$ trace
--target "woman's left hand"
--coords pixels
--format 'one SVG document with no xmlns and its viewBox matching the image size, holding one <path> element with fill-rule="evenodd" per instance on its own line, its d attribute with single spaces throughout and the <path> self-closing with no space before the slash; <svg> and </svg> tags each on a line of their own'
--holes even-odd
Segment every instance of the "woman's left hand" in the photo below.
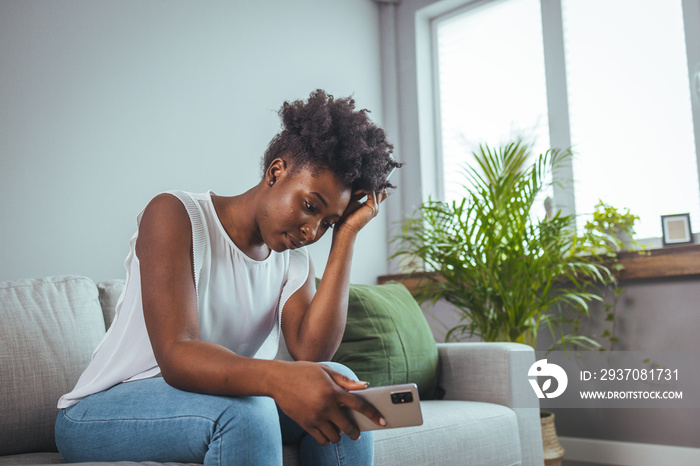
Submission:
<svg viewBox="0 0 700 466">
<path fill-rule="evenodd" d="M 384 189 L 379 192 L 369 192 L 362 190 L 357 191 L 353 193 L 350 201 L 341 219 L 337 222 L 334 231 L 334 235 L 340 231 L 349 231 L 356 234 L 372 219 L 379 213 L 379 205 L 389 196 Z M 366 197 L 364 202 L 359 201 Z"/>
</svg>

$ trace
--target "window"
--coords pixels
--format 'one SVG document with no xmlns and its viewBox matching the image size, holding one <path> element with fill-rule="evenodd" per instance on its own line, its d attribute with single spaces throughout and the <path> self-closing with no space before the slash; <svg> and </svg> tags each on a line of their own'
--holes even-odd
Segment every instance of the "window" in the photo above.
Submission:
<svg viewBox="0 0 700 466">
<path fill-rule="evenodd" d="M 570 210 L 576 212 L 583 223 L 599 199 L 620 208 L 628 208 L 641 218 L 636 230 L 640 238 L 661 237 L 661 215 L 690 212 L 692 229 L 700 231 L 700 189 L 698 185 L 698 157 L 693 120 L 682 1 L 645 0 L 568 0 L 541 2 L 537 0 L 500 0 L 472 3 L 463 9 L 433 20 L 437 90 L 439 148 L 444 199 L 452 200 L 461 194 L 460 164 L 469 163 L 471 152 L 484 142 L 492 146 L 521 137 L 534 142 L 534 150 L 539 153 L 552 146 L 573 148 L 573 195 Z M 548 113 L 557 108 L 557 118 L 549 122 Z M 560 62 L 561 73 L 551 69 Z"/>
<path fill-rule="evenodd" d="M 452 200 L 462 196 L 461 184 L 465 181 L 462 176 L 461 165 L 469 161 L 470 154 L 478 149 L 480 144 L 487 143 L 492 146 L 512 141 L 514 137 L 523 137 L 534 142 L 538 148 L 545 150 L 548 143 L 548 129 L 545 75 L 539 0 L 513 0 L 506 2 L 496 2 L 443 19 L 439 24 L 436 31 L 438 74 L 440 94 L 441 130 L 443 187 L 445 200 Z"/>
</svg>

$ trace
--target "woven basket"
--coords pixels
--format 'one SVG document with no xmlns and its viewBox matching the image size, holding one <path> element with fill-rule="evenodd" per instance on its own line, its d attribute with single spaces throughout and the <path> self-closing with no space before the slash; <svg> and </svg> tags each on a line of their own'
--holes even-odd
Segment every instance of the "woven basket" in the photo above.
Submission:
<svg viewBox="0 0 700 466">
<path fill-rule="evenodd" d="M 540 416 L 544 452 L 545 466 L 561 466 L 561 461 L 565 452 L 558 439 L 555 427 L 555 418 L 554 413 L 546 411 L 541 411 Z"/>
</svg>

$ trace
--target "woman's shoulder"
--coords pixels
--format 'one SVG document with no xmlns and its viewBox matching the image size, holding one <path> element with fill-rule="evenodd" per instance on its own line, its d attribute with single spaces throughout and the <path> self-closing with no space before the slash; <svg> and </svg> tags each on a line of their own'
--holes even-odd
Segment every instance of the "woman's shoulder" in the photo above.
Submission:
<svg viewBox="0 0 700 466">
<path fill-rule="evenodd" d="M 139 217 L 155 215 L 168 217 L 183 220 L 186 218 L 190 221 L 192 207 L 197 204 L 201 204 L 212 201 L 208 193 L 194 193 L 177 190 L 171 190 L 162 192 L 154 196 L 148 203 Z"/>
<path fill-rule="evenodd" d="M 171 192 L 162 192 L 153 197 L 146 206 L 143 213 L 144 217 L 153 215 L 164 216 L 172 216 L 177 217 L 185 214 L 186 217 L 186 210 L 181 200 Z"/>
<path fill-rule="evenodd" d="M 198 202 L 210 202 L 213 193 L 209 191 L 198 193 L 181 190 L 169 190 L 160 193 L 154 197 L 168 196 L 179 199 L 182 203 L 186 203 L 191 201 Z"/>
<path fill-rule="evenodd" d="M 146 206 L 139 218 L 139 237 L 143 236 L 145 231 L 154 230 L 160 232 L 170 232 L 171 234 L 177 232 L 189 232 L 191 228 L 190 218 L 184 205 L 178 198 L 168 193 L 160 193 L 152 198 Z"/>
</svg>

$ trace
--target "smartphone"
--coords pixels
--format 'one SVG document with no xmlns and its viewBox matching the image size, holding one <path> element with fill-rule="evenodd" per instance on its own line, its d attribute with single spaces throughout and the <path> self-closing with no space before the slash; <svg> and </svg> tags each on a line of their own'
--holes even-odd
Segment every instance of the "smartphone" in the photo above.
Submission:
<svg viewBox="0 0 700 466">
<path fill-rule="evenodd" d="M 423 422 L 419 396 L 416 383 L 394 385 L 368 388 L 363 390 L 354 390 L 350 392 L 368 401 L 378 409 L 386 421 L 386 426 L 379 426 L 362 414 L 349 408 L 348 414 L 354 419 L 361 431 L 375 430 L 422 425 Z"/>
</svg>

